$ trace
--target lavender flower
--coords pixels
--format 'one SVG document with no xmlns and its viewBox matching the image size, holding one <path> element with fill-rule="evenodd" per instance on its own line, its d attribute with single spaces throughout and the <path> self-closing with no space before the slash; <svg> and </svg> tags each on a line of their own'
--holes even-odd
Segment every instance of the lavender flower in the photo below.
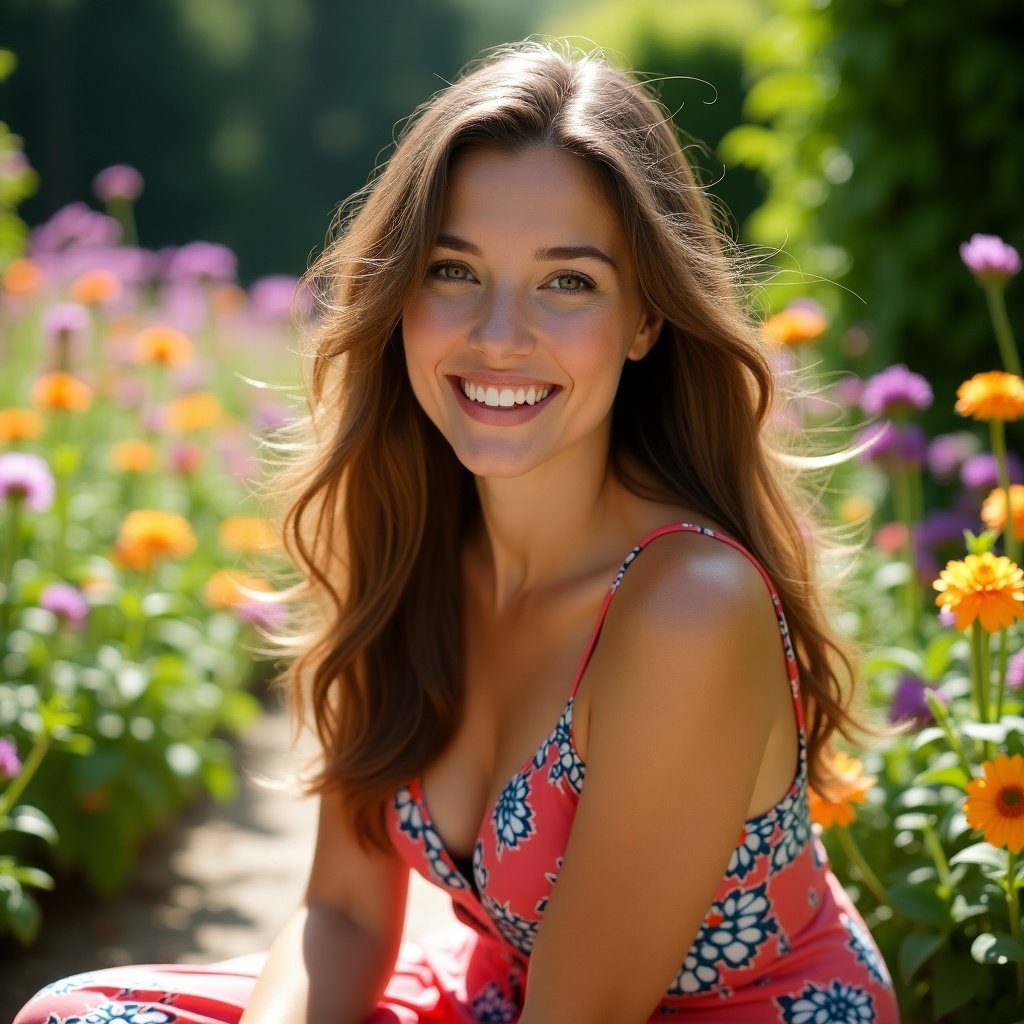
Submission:
<svg viewBox="0 0 1024 1024">
<path fill-rule="evenodd" d="M 235 280 L 237 272 L 237 260 L 235 254 L 225 246 L 197 240 L 178 249 L 170 258 L 167 275 L 180 281 L 230 283 Z"/>
<path fill-rule="evenodd" d="M 0 456 L 0 499 L 7 501 L 22 501 L 29 510 L 36 512 L 44 512 L 51 506 L 54 498 L 55 482 L 51 471 L 45 460 L 36 454 L 17 452 L 8 452 Z"/>
<path fill-rule="evenodd" d="M 869 425 L 857 433 L 854 445 L 869 445 L 860 455 L 861 460 L 876 462 L 887 467 L 899 465 L 919 465 L 923 463 L 927 447 L 927 439 L 923 430 L 915 424 L 881 421 Z"/>
<path fill-rule="evenodd" d="M 66 583 L 58 582 L 46 587 L 40 596 L 39 605 L 56 616 L 60 622 L 76 630 L 84 625 L 88 612 L 88 604 L 82 593 L 74 587 Z"/>
<path fill-rule="evenodd" d="M 122 233 L 117 221 L 106 215 L 92 210 L 83 203 L 72 203 L 60 209 L 45 223 L 32 231 L 30 253 L 33 258 L 46 254 L 60 253 L 65 250 L 84 248 L 92 249 L 115 246 L 120 242 Z"/>
<path fill-rule="evenodd" d="M 1016 249 L 1006 243 L 996 235 L 973 234 L 969 242 L 961 244 L 960 249 L 961 258 L 967 267 L 982 284 L 1002 284 L 1021 271 L 1021 259 Z"/>
<path fill-rule="evenodd" d="M 938 620 L 941 626 L 948 629 L 955 627 L 956 621 L 955 613 L 944 606 L 938 613 Z"/>
<path fill-rule="evenodd" d="M 285 626 L 288 616 L 287 609 L 281 604 L 253 600 L 240 602 L 234 606 L 235 613 L 242 619 L 253 624 L 259 629 L 268 633 L 278 632 Z"/>
<path fill-rule="evenodd" d="M 926 462 L 932 474 L 940 481 L 951 481 L 967 460 L 978 453 L 981 444 L 975 435 L 965 431 L 938 435 L 930 442 L 926 455 Z"/>
<path fill-rule="evenodd" d="M 16 747 L 11 741 L 4 739 L 0 739 L 0 778 L 12 778 L 19 774 L 22 766 L 17 754 Z"/>
<path fill-rule="evenodd" d="M 907 674 L 901 677 L 895 690 L 888 714 L 890 723 L 909 722 L 918 727 L 926 725 L 934 720 L 931 710 L 924 695 L 929 691 L 945 705 L 949 703 L 949 696 L 941 689 L 927 684 L 914 675 Z"/>
<path fill-rule="evenodd" d="M 896 364 L 873 376 L 866 381 L 860 397 L 861 408 L 868 417 L 885 416 L 899 419 L 915 411 L 922 411 L 931 405 L 933 398 L 932 388 L 924 377 L 911 371 L 903 364 Z"/>
<path fill-rule="evenodd" d="M 255 405 L 252 411 L 251 422 L 256 431 L 261 433 L 277 431 L 292 421 L 293 417 L 290 410 L 282 404 L 273 401 L 267 400 Z"/>
<path fill-rule="evenodd" d="M 141 174 L 136 168 L 126 165 L 113 165 L 102 170 L 97 174 L 93 182 L 93 191 L 99 199 L 105 202 L 117 199 L 136 200 L 143 190 L 143 179 Z"/>
<path fill-rule="evenodd" d="M 81 353 L 85 335 L 90 325 L 90 316 L 87 308 L 77 303 L 66 302 L 57 304 L 48 308 L 43 315 L 41 325 L 43 334 L 49 343 L 57 349 L 61 365 L 66 368 L 67 363 Z"/>
<path fill-rule="evenodd" d="M 1024 650 L 1021 650 L 1012 656 L 1009 660 L 1007 667 L 1006 683 L 1010 688 L 1015 690 L 1024 689 Z"/>
<path fill-rule="evenodd" d="M 291 319 L 294 303 L 302 300 L 302 293 L 297 292 L 298 281 L 293 277 L 285 275 L 269 275 L 254 281 L 250 288 L 250 307 L 254 315 L 261 320 L 286 323 Z"/>
<path fill-rule="evenodd" d="M 998 464 L 995 456 L 990 453 L 980 453 L 966 460 L 961 467 L 960 475 L 962 484 L 967 488 L 987 492 L 999 485 Z M 1007 466 L 1011 483 L 1024 483 L 1024 465 L 1013 452 L 1007 452 Z"/>
</svg>

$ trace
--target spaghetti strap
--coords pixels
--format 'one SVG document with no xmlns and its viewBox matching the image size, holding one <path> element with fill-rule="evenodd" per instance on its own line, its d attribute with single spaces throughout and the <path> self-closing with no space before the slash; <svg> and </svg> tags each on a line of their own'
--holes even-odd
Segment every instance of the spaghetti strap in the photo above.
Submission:
<svg viewBox="0 0 1024 1024">
<path fill-rule="evenodd" d="M 728 545 L 746 557 L 758 571 L 765 583 L 772 601 L 780 632 L 797 723 L 802 734 L 804 730 L 804 718 L 799 686 L 799 671 L 794 649 L 778 591 L 759 560 L 748 550 L 736 541 L 702 525 L 687 523 L 677 523 L 661 527 L 644 536 L 626 557 L 618 570 L 602 603 L 592 632 L 577 670 L 570 694 L 570 699 L 574 699 L 600 635 L 609 607 L 628 569 L 642 551 L 653 541 L 667 534 L 676 533 L 690 533 L 699 534 Z"/>
</svg>

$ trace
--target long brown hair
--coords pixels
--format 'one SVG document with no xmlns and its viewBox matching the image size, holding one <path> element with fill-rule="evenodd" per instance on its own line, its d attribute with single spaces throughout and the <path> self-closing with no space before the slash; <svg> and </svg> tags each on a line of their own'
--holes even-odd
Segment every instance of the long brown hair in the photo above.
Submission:
<svg viewBox="0 0 1024 1024">
<path fill-rule="evenodd" d="M 473 480 L 417 405 L 406 376 L 401 346 L 401 314 L 422 281 L 439 226 L 452 158 L 472 145 L 555 146 L 587 160 L 605 178 L 626 230 L 647 301 L 666 319 L 662 335 L 646 359 L 626 364 L 613 412 L 612 466 L 637 492 L 652 490 L 628 469 L 637 465 L 656 496 L 683 504 L 720 523 L 760 559 L 780 591 L 802 671 L 811 782 L 827 788 L 828 737 L 854 728 L 841 685 L 850 667 L 826 622 L 814 577 L 811 520 L 801 514 L 795 487 L 765 438 L 775 375 L 743 305 L 733 259 L 674 133 L 669 115 L 635 79 L 593 55 L 575 56 L 554 46 L 530 42 L 496 50 L 415 112 L 382 174 L 341 212 L 334 239 L 307 276 L 321 300 L 312 354 L 305 446 L 276 486 L 291 501 L 282 523 L 286 546 L 304 580 L 294 593 L 307 613 L 288 674 L 296 705 L 311 714 L 323 753 L 311 791 L 342 787 L 360 837 L 382 844 L 385 800 L 439 754 L 453 734 L 462 706 L 460 543 L 477 510 Z"/>
</svg>

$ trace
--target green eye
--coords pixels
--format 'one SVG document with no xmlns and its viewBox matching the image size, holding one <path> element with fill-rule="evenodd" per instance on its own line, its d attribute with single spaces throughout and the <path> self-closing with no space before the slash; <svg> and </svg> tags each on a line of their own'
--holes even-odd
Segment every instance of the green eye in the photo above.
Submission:
<svg viewBox="0 0 1024 1024">
<path fill-rule="evenodd" d="M 593 288 L 593 283 L 587 278 L 580 274 L 574 273 L 565 273 L 559 275 L 553 279 L 551 283 L 555 290 L 569 291 L 573 292 L 587 290 Z"/>
<path fill-rule="evenodd" d="M 449 281 L 468 281 L 472 279 L 472 275 L 466 266 L 460 263 L 446 262 L 437 264 L 431 268 L 431 273 L 442 280 Z"/>
</svg>

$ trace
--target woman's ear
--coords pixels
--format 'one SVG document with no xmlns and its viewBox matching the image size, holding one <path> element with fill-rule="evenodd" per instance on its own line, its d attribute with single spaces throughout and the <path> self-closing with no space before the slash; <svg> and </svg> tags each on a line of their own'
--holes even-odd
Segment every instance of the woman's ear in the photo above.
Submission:
<svg viewBox="0 0 1024 1024">
<path fill-rule="evenodd" d="M 627 353 L 627 358 L 636 361 L 645 357 L 657 341 L 664 325 L 664 317 L 649 307 L 645 313 Z"/>
</svg>

